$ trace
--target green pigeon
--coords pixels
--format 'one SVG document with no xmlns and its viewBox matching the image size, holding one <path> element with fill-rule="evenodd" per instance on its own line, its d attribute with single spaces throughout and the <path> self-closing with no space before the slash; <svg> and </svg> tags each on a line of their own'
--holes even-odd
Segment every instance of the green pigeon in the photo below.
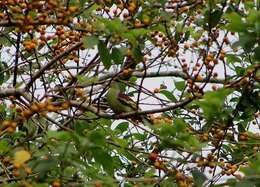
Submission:
<svg viewBox="0 0 260 187">
<path fill-rule="evenodd" d="M 141 109 L 137 108 L 137 104 L 127 95 L 120 90 L 120 86 L 119 82 L 113 81 L 110 85 L 110 87 L 106 96 L 107 103 L 115 114 L 119 114 L 137 111 L 141 111 L 139 110 Z M 145 115 L 141 115 L 137 117 L 134 117 L 135 120 L 141 120 L 143 123 L 147 123 L 151 124 L 151 120 Z"/>
</svg>

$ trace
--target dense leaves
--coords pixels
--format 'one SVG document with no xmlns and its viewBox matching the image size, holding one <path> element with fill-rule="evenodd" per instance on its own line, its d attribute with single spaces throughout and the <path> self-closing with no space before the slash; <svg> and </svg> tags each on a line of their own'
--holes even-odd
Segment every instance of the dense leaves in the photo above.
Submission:
<svg viewBox="0 0 260 187">
<path fill-rule="evenodd" d="M 11 187 L 55 187 L 66 186 L 70 187 L 85 186 L 105 187 L 118 186 L 134 187 L 149 186 L 177 186 L 181 187 L 202 186 L 259 186 L 260 168 L 259 146 L 260 142 L 259 126 L 260 108 L 260 9 L 259 1 L 187 0 L 97 0 L 93 1 L 87 0 L 1 0 L 0 5 L 0 166 L 0 186 Z M 121 82 L 122 92 L 132 97 L 139 109 L 129 113 L 114 114 L 108 104 L 107 91 L 115 79 Z"/>
</svg>

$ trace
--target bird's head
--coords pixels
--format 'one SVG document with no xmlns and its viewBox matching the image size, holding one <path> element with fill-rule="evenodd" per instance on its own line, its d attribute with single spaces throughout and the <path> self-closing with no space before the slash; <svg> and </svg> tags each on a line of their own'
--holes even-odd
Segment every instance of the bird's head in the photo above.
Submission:
<svg viewBox="0 0 260 187">
<path fill-rule="evenodd" d="M 123 90 L 122 83 L 121 83 L 117 81 L 112 81 L 109 87 L 114 90 L 116 90 L 120 92 L 124 91 Z"/>
</svg>

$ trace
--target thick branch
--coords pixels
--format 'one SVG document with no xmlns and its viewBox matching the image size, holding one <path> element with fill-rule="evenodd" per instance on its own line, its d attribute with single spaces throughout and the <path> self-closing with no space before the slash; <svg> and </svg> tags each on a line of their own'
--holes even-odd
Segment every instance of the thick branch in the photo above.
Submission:
<svg viewBox="0 0 260 187">
<path fill-rule="evenodd" d="M 86 103 L 84 103 L 77 101 L 73 101 L 75 100 L 70 101 L 71 106 L 78 107 L 94 113 L 99 116 L 104 118 L 115 119 L 119 119 L 131 117 L 138 115 L 149 114 L 159 113 L 167 111 L 176 109 L 184 106 L 191 102 L 194 98 L 190 98 L 183 101 L 164 107 L 156 109 L 140 111 L 137 111 L 120 114 L 114 115 L 112 115 L 102 112 L 95 107 L 92 106 Z"/>
<path fill-rule="evenodd" d="M 26 101 L 30 102 L 32 97 L 31 96 L 30 94 L 23 89 L 11 88 L 0 88 L 0 98 L 2 98 L 12 96 L 22 96 L 25 100 L 26 98 Z"/>
<path fill-rule="evenodd" d="M 185 80 L 189 79 L 188 78 L 187 75 L 180 71 L 165 71 L 163 72 L 147 72 L 145 76 L 146 80 L 148 78 L 168 77 L 174 77 L 181 78 Z M 100 77 L 99 76 L 99 81 L 103 81 L 115 76 L 116 75 L 119 73 L 111 72 L 113 73 L 108 73 Z M 213 79 L 213 78 L 208 81 L 210 83 L 223 84 L 230 83 L 233 81 L 227 82 L 226 83 L 224 79 Z M 144 75 L 144 73 L 140 72 L 133 72 L 133 74 L 132 75 L 137 77 L 138 78 L 142 78 Z M 191 77 L 194 82 L 199 82 L 203 83 L 203 82 L 207 81 L 207 78 L 205 78 L 201 80 L 196 80 L 195 77 Z M 92 83 L 82 83 L 84 84 L 80 84 L 79 87 L 86 87 L 90 85 L 92 85 Z"/>
<path fill-rule="evenodd" d="M 1 88 L 0 91 L 0 98 L 2 98 L 12 96 L 17 96 L 22 95 L 22 94 L 24 90 L 22 89 L 8 88 Z"/>
</svg>

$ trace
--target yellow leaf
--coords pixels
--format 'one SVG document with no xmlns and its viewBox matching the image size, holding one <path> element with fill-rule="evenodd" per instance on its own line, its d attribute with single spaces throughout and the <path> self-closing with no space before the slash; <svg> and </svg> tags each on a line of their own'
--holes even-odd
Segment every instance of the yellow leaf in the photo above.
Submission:
<svg viewBox="0 0 260 187">
<path fill-rule="evenodd" d="M 14 154 L 14 164 L 23 164 L 31 158 L 31 155 L 28 151 L 22 150 L 18 151 Z"/>
</svg>

